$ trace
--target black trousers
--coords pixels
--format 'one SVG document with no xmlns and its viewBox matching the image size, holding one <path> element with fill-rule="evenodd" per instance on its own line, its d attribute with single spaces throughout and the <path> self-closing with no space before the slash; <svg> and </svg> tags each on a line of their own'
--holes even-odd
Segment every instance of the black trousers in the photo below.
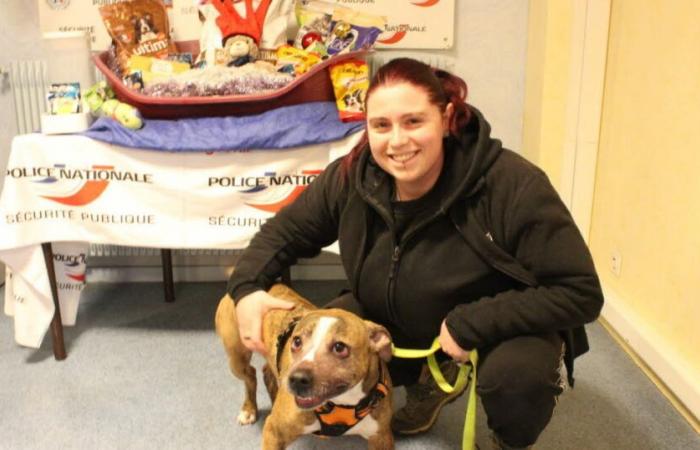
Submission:
<svg viewBox="0 0 700 450">
<path fill-rule="evenodd" d="M 488 426 L 502 441 L 513 447 L 524 447 L 534 444 L 539 436 L 551 419 L 558 395 L 563 391 L 561 370 L 563 353 L 563 342 L 557 332 L 538 335 L 519 336 L 479 350 L 479 355 L 477 392 L 487 415 Z M 394 358 L 388 366 L 394 386 L 409 385 L 417 382 L 423 361 Z M 333 300 L 326 306 L 348 310 L 362 317 L 365 316 L 362 306 L 351 295 L 347 294 Z"/>
</svg>

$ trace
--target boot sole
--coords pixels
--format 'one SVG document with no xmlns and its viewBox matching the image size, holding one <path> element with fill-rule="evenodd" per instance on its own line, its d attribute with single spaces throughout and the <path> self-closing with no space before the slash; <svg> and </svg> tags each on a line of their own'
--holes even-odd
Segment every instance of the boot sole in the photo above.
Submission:
<svg viewBox="0 0 700 450">
<path fill-rule="evenodd" d="M 441 402 L 438 407 L 430 418 L 429 422 L 422 426 L 414 429 L 408 430 L 394 431 L 395 434 L 407 436 L 410 435 L 414 435 L 426 432 L 434 425 L 442 409 L 447 405 L 457 400 L 466 390 L 465 388 L 461 393 L 451 398 L 448 397 L 445 401 Z"/>
</svg>

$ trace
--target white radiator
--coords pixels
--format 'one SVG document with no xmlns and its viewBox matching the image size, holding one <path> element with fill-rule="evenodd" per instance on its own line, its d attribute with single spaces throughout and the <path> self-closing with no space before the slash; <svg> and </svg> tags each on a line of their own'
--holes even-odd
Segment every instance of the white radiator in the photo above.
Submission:
<svg viewBox="0 0 700 450">
<path fill-rule="evenodd" d="M 46 102 L 45 97 L 47 90 L 47 66 L 45 61 L 35 60 L 30 61 L 14 61 L 10 63 L 9 75 L 13 94 L 13 98 L 16 116 L 17 129 L 19 134 L 24 134 L 33 132 L 39 129 L 40 125 L 40 114 L 46 110 Z"/>
<path fill-rule="evenodd" d="M 97 244 L 90 244 L 90 257 L 103 257 L 107 258 L 111 257 L 140 256 L 160 256 L 160 249 L 137 247 L 128 247 L 115 245 Z M 226 256 L 236 256 L 240 251 L 221 249 L 177 249 L 173 251 L 173 255 L 186 257 L 191 256 L 207 256 L 211 257 Z"/>
</svg>

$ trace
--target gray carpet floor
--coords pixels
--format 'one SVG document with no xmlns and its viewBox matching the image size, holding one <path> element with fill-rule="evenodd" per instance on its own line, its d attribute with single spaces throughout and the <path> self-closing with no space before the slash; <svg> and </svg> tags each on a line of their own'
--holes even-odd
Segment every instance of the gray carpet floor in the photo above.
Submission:
<svg viewBox="0 0 700 450">
<path fill-rule="evenodd" d="M 20 347 L 14 343 L 11 317 L 0 316 L 0 449 L 260 449 L 262 421 L 244 428 L 234 423 L 243 393 L 242 386 L 230 375 L 222 347 L 213 331 L 213 315 L 225 283 L 177 283 L 175 304 L 165 304 L 160 283 L 90 284 L 84 293 L 76 327 L 65 328 L 68 358 L 60 363 L 53 359 L 49 336 L 39 350 Z M 700 449 L 700 437 L 598 323 L 588 327 L 593 351 L 578 360 L 576 388 L 562 395 L 553 419 L 535 447 L 539 449 Z M 425 435 L 398 439 L 396 449 L 456 449 L 460 447 L 465 402 L 464 397 L 444 409 L 435 427 Z M 305 437 L 295 443 L 292 449 L 364 449 L 364 440 L 350 437 L 327 440 Z M 340 283 L 300 281 L 294 287 L 320 305 L 339 291 Z M 478 442 L 487 449 L 488 433 L 483 412 L 479 409 Z M 260 382 L 259 396 L 262 418 L 269 412 L 269 400 Z M 403 402 L 403 389 L 397 389 L 396 407 Z"/>
</svg>

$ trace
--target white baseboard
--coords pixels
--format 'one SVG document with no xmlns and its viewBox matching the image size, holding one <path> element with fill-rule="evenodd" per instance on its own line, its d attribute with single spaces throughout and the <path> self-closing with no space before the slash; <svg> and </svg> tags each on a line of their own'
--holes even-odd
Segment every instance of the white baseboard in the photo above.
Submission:
<svg viewBox="0 0 700 450">
<path fill-rule="evenodd" d="M 700 420 L 700 385 L 697 378 L 693 376 L 693 371 L 675 351 L 672 345 L 667 344 L 661 336 L 641 321 L 636 313 L 626 306 L 619 295 L 607 286 L 603 286 L 605 301 L 602 313 L 603 318 L 675 397 L 696 421 Z"/>
<path fill-rule="evenodd" d="M 161 266 L 128 266 L 126 267 L 88 267 L 87 276 L 88 282 L 160 282 L 163 278 Z M 232 270 L 232 266 L 173 266 L 173 278 L 175 282 L 205 282 L 226 281 Z M 292 267 L 291 272 L 292 280 L 345 280 L 345 275 L 341 265 L 315 265 L 305 264 Z"/>
</svg>

